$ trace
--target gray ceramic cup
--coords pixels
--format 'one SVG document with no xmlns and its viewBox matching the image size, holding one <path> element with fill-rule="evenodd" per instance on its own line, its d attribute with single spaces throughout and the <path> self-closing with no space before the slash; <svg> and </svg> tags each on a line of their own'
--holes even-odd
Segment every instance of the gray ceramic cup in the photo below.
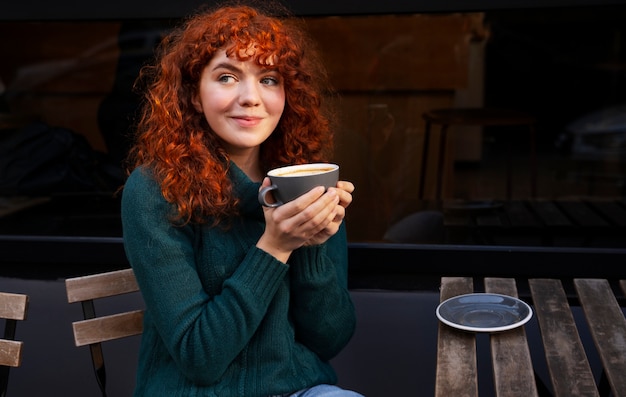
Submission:
<svg viewBox="0 0 626 397">
<path fill-rule="evenodd" d="M 259 191 L 258 198 L 261 205 L 268 207 L 277 207 L 294 199 L 308 192 L 318 186 L 323 186 L 327 189 L 336 186 L 339 175 L 339 165 L 328 163 L 311 163 L 307 164 L 289 166 L 273 169 L 266 174 L 270 179 L 271 185 L 263 188 Z"/>
</svg>

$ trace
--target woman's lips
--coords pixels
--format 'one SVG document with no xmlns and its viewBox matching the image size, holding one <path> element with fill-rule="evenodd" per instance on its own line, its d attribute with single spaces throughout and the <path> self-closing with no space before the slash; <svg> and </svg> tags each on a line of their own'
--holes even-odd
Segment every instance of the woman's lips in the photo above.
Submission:
<svg viewBox="0 0 626 397">
<path fill-rule="evenodd" d="M 240 126 L 245 127 L 252 127 L 258 125 L 262 120 L 262 118 L 254 117 L 233 117 L 233 118 Z"/>
</svg>

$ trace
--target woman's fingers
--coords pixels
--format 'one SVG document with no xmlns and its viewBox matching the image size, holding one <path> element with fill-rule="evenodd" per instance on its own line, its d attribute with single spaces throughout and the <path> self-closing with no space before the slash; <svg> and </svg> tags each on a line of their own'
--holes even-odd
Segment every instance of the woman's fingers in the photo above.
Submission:
<svg viewBox="0 0 626 397">
<path fill-rule="evenodd" d="M 354 189 L 354 185 L 347 181 L 339 181 L 336 188 L 330 188 L 325 192 L 323 187 L 318 187 L 290 202 L 275 208 L 264 208 L 266 215 L 266 231 L 274 236 L 273 241 L 277 242 L 282 241 L 283 248 L 295 249 L 303 245 L 310 245 L 321 244 L 336 233 L 345 216 L 345 209 L 352 201 L 351 193 Z"/>
<path fill-rule="evenodd" d="M 349 193 L 352 193 L 355 189 L 355 188 L 354 184 L 348 181 L 338 181 L 336 188 L 341 189 Z"/>
<path fill-rule="evenodd" d="M 340 197 L 340 205 L 346 208 L 351 204 L 352 200 L 352 195 L 351 193 L 355 190 L 355 186 L 351 182 L 347 181 L 338 181 L 336 189 Z"/>
</svg>

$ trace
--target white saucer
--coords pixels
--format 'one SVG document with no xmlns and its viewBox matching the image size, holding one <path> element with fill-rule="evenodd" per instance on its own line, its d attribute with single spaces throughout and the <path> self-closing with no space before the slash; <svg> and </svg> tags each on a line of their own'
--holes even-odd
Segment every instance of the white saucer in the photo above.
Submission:
<svg viewBox="0 0 626 397">
<path fill-rule="evenodd" d="M 483 332 L 494 332 L 508 330 L 521 326 L 531 319 L 533 312 L 529 305 L 517 298 L 505 295 L 488 293 L 473 293 L 453 297 L 441 303 L 436 310 L 436 314 L 440 321 L 452 327 L 468 331 Z"/>
</svg>

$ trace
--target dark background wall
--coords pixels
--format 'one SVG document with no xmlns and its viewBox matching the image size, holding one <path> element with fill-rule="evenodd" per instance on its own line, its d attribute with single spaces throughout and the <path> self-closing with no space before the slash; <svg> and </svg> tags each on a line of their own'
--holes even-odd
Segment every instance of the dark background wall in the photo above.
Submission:
<svg viewBox="0 0 626 397">
<path fill-rule="evenodd" d="M 193 0 L 171 1 L 167 0 L 111 0 L 106 2 L 92 1 L 57 0 L 53 2 L 45 0 L 8 0 L 0 3 L 0 20 L 43 20 L 66 19 L 114 19 L 137 18 L 169 18 L 185 16 L 202 4 L 212 3 L 211 1 Z M 511 0 L 504 2 L 500 0 L 450 0 L 446 1 L 428 0 L 401 0 L 373 1 L 347 0 L 343 1 L 323 0 L 314 2 L 309 0 L 282 0 L 297 15 L 353 15 L 424 12 L 479 11 L 494 9 L 540 8 L 547 7 L 625 4 L 625 0 Z"/>
</svg>

